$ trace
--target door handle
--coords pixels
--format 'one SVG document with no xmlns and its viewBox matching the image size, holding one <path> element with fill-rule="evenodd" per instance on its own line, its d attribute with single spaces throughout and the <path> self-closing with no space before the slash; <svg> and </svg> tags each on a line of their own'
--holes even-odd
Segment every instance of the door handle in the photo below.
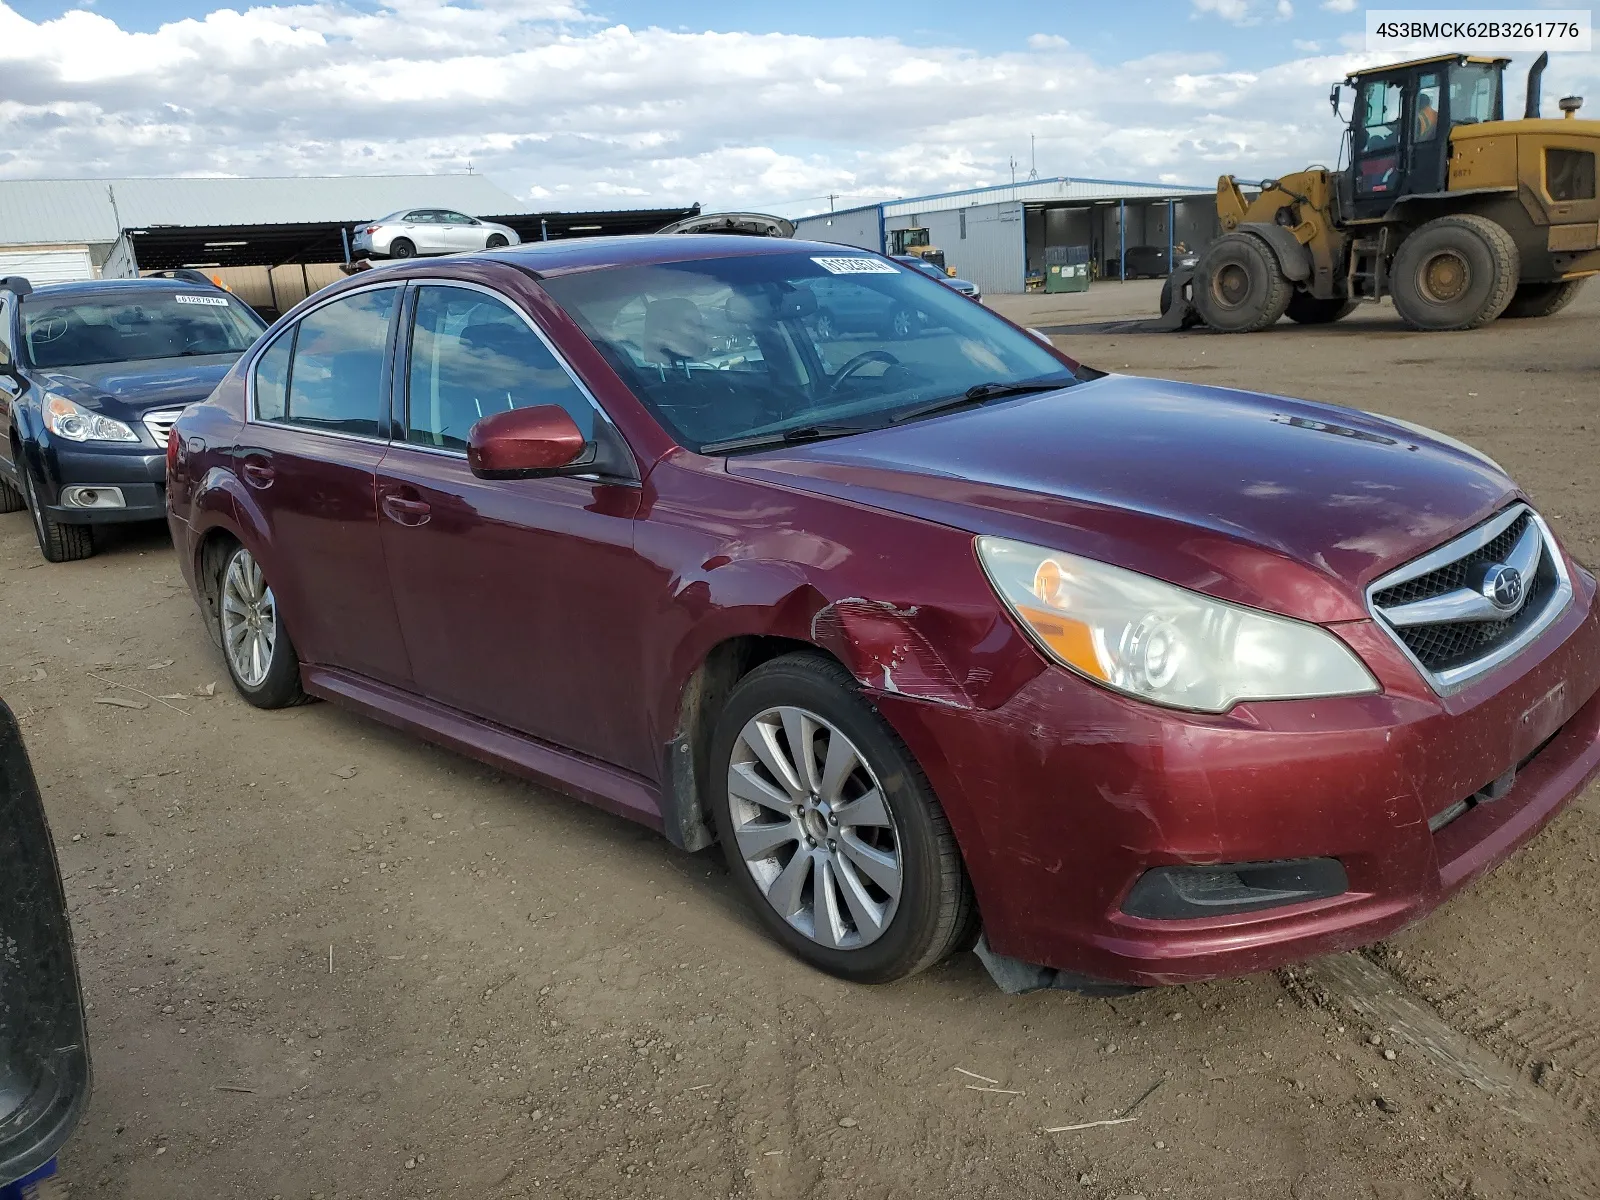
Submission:
<svg viewBox="0 0 1600 1200">
<path fill-rule="evenodd" d="M 261 461 L 246 459 L 242 467 L 242 473 L 247 483 L 259 489 L 269 488 L 275 480 L 275 470 L 267 463 Z"/>
<path fill-rule="evenodd" d="M 389 494 L 382 497 L 381 506 L 386 516 L 401 526 L 419 526 L 428 522 L 431 515 L 431 507 L 426 501 Z"/>
</svg>

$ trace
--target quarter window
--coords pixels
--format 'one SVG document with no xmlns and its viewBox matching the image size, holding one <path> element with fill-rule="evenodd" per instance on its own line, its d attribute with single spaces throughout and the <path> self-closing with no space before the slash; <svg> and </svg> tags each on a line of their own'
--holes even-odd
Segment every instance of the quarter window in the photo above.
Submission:
<svg viewBox="0 0 1600 1200">
<path fill-rule="evenodd" d="M 294 329 L 290 329 L 279 336 L 258 358 L 255 366 L 254 393 L 257 420 L 279 422 L 284 420 L 287 409 L 287 393 L 289 366 L 295 339 Z"/>
<path fill-rule="evenodd" d="M 9 366 L 12 361 L 12 356 L 10 330 L 10 307 L 5 300 L 0 299 L 0 366 Z"/>
<path fill-rule="evenodd" d="M 407 437 L 411 443 L 453 450 L 465 449 L 469 430 L 480 418 L 511 409 L 550 404 L 563 406 L 587 438 L 594 436 L 595 409 L 545 344 L 520 315 L 502 301 L 475 290 L 446 286 L 424 286 L 418 291 L 410 348 Z"/>
<path fill-rule="evenodd" d="M 278 374 L 280 361 L 274 358 L 291 339 L 285 334 L 257 364 L 257 418 L 350 434 L 377 436 L 382 403 L 384 363 L 391 319 L 400 293 L 399 288 L 383 288 L 347 296 L 317 308 L 301 319 L 294 331 L 287 379 Z"/>
</svg>

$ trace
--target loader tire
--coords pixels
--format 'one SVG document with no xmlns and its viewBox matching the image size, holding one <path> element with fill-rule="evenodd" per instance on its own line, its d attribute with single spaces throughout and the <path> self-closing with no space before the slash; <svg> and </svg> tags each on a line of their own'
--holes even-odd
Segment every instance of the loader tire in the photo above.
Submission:
<svg viewBox="0 0 1600 1200">
<path fill-rule="evenodd" d="M 1287 315 L 1294 322 L 1305 325 L 1315 325 L 1333 323 L 1348 315 L 1357 307 L 1359 302 L 1337 297 L 1322 299 L 1297 291 L 1291 298 L 1287 307 Z"/>
<path fill-rule="evenodd" d="M 1523 283 L 1518 286 L 1511 301 L 1501 315 L 1507 318 L 1533 318 L 1550 316 L 1563 309 L 1574 299 L 1586 280 L 1579 279 L 1565 281 L 1541 283 Z"/>
<path fill-rule="evenodd" d="M 1424 224 L 1401 243 L 1390 272 L 1390 291 L 1398 314 L 1408 327 L 1426 332 L 1477 329 L 1501 315 L 1515 295 L 1520 263 L 1518 250 L 1509 233 L 1500 224 L 1478 215 L 1460 214 L 1437 218 Z"/>
<path fill-rule="evenodd" d="M 1252 234 L 1236 232 L 1222 235 L 1211 243 L 1195 269 L 1193 302 L 1205 324 L 1220 332 L 1254 332 L 1276 324 L 1288 308 L 1293 291 L 1268 243 Z"/>
</svg>

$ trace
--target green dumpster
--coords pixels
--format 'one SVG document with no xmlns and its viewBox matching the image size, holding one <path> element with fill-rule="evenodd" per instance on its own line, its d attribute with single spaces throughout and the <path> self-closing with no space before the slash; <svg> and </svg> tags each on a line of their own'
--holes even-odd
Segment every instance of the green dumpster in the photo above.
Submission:
<svg viewBox="0 0 1600 1200">
<path fill-rule="evenodd" d="M 1089 270 L 1089 246 L 1047 246 L 1045 252 L 1045 269 L 1044 292 L 1051 293 L 1081 292 L 1088 290 L 1090 281 Z"/>
</svg>

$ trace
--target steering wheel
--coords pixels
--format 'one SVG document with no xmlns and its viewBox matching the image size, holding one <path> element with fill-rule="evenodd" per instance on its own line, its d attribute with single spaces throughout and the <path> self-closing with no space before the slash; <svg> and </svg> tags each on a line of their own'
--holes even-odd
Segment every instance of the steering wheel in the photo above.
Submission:
<svg viewBox="0 0 1600 1200">
<path fill-rule="evenodd" d="M 875 349 L 858 354 L 846 362 L 835 374 L 829 386 L 830 392 L 835 391 L 855 372 L 871 362 L 882 362 L 892 366 L 902 365 L 899 359 L 889 352 L 879 349 Z"/>
</svg>

